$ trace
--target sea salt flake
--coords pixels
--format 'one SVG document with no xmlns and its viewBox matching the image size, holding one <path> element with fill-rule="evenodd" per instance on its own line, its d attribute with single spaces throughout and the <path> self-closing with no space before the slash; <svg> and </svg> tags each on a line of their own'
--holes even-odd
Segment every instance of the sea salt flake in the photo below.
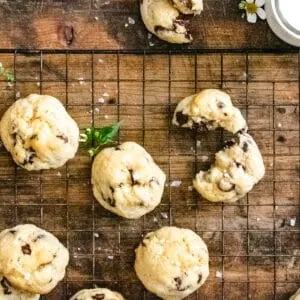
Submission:
<svg viewBox="0 0 300 300">
<path fill-rule="evenodd" d="M 41 84 L 42 83 L 38 82 L 35 84 L 39 87 Z"/>
<path fill-rule="evenodd" d="M 81 251 L 81 248 L 79 247 L 76 249 L 79 251 Z"/>
<path fill-rule="evenodd" d="M 196 147 L 199 148 L 200 148 L 201 144 L 201 142 L 202 141 L 198 140 L 196 142 Z"/>
<path fill-rule="evenodd" d="M 97 21 L 100 19 L 98 18 L 100 17 L 96 16 L 93 18 Z"/>
<path fill-rule="evenodd" d="M 21 95 L 19 91 L 16 93 L 16 98 L 20 98 Z"/>
<path fill-rule="evenodd" d="M 175 180 L 171 182 L 171 187 L 179 187 L 182 183 L 183 182 L 179 180 Z"/>
<path fill-rule="evenodd" d="M 102 97 L 100 97 L 97 101 L 98 103 L 102 103 L 102 105 L 105 101 L 106 100 Z"/>
<path fill-rule="evenodd" d="M 57 175 L 59 177 L 63 176 L 62 175 L 61 172 L 57 172 L 56 176 Z"/>
<path fill-rule="evenodd" d="M 99 238 L 99 234 L 98 233 L 94 233 L 94 237 L 97 238 Z"/>
<path fill-rule="evenodd" d="M 147 37 L 148 35 L 148 39 L 151 39 L 153 35 L 150 33 L 148 33 Z"/>
<path fill-rule="evenodd" d="M 193 190 L 193 186 L 188 186 L 188 190 L 191 191 Z"/>
<path fill-rule="evenodd" d="M 115 259 L 114 258 L 114 256 L 113 255 L 109 255 L 107 258 L 111 260 Z"/>
<path fill-rule="evenodd" d="M 151 47 L 155 45 L 153 42 L 149 41 L 149 46 Z"/>
<path fill-rule="evenodd" d="M 25 276 L 25 280 L 29 280 L 31 276 L 29 273 L 26 273 Z"/>
<path fill-rule="evenodd" d="M 98 111 L 100 111 L 98 107 L 97 107 L 93 110 L 98 113 L 100 112 Z"/>
<path fill-rule="evenodd" d="M 128 23 L 125 23 L 124 27 L 125 26 L 126 29 L 129 25 Z"/>
<path fill-rule="evenodd" d="M 13 83 L 12 82 L 8 82 L 7 85 L 9 88 L 13 87 Z"/>
<path fill-rule="evenodd" d="M 260 218 L 258 217 L 256 219 L 258 223 L 260 220 Z"/>
<path fill-rule="evenodd" d="M 109 97 L 109 93 L 105 92 L 101 95 L 104 97 Z"/>
<path fill-rule="evenodd" d="M 109 118 L 108 115 L 105 115 L 104 118 L 107 119 Z"/>
<path fill-rule="evenodd" d="M 103 59 L 99 58 L 98 61 L 98 63 L 103 63 Z"/>
<path fill-rule="evenodd" d="M 290 219 L 290 226 L 293 227 L 296 225 L 296 217 L 294 217 Z"/>
<path fill-rule="evenodd" d="M 79 83 L 80 85 L 84 85 L 86 83 L 82 80 L 80 80 Z"/>
<path fill-rule="evenodd" d="M 160 214 L 162 218 L 167 219 L 168 219 L 168 214 L 164 212 L 163 212 Z"/>
<path fill-rule="evenodd" d="M 202 162 L 205 162 L 209 160 L 209 157 L 207 156 L 202 156 L 201 159 Z"/>
<path fill-rule="evenodd" d="M 135 24 L 135 20 L 133 18 L 129 17 L 128 18 L 128 23 L 132 25 Z"/>
<path fill-rule="evenodd" d="M 216 273 L 216 277 L 218 278 L 222 278 L 223 275 L 222 272 L 217 270 Z"/>
<path fill-rule="evenodd" d="M 280 128 L 282 127 L 282 124 L 280 123 L 279 122 L 277 126 Z"/>
</svg>

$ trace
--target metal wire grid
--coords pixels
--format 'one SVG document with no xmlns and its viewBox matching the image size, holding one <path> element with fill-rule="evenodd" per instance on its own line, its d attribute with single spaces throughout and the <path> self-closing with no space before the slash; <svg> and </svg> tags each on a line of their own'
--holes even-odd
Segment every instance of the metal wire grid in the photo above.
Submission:
<svg viewBox="0 0 300 300">
<path fill-rule="evenodd" d="M 275 112 L 276 108 L 275 97 L 275 82 L 272 82 L 272 126 L 273 152 L 270 158 L 273 165 L 272 177 L 269 181 L 273 189 L 272 195 L 273 199 L 272 205 L 273 209 L 273 229 L 251 229 L 249 222 L 249 207 L 253 207 L 247 196 L 246 202 L 240 202 L 232 204 L 212 204 L 201 200 L 200 204 L 196 201 L 193 203 L 186 202 L 186 208 L 191 207 L 197 207 L 194 210 L 194 216 L 188 216 L 194 225 L 194 230 L 200 234 L 211 231 L 208 226 L 205 230 L 201 229 L 197 226 L 197 220 L 202 217 L 198 214 L 203 207 L 221 207 L 221 215 L 219 216 L 221 223 L 221 227 L 217 231 L 221 236 L 221 252 L 217 255 L 211 255 L 212 260 L 221 260 L 221 264 L 216 269 L 220 267 L 223 275 L 227 273 L 226 266 L 226 260 L 233 260 L 239 258 L 246 259 L 246 280 L 226 280 L 226 277 L 214 279 L 213 273 L 205 286 L 198 291 L 197 295 L 199 299 L 235 299 L 235 293 L 233 289 L 228 293 L 228 288 L 233 288 L 234 284 L 241 285 L 239 296 L 243 295 L 245 299 L 251 297 L 257 299 L 281 299 L 278 295 L 278 285 L 299 285 L 299 276 L 292 280 L 287 279 L 283 281 L 278 280 L 276 275 L 277 265 L 277 260 L 283 258 L 290 258 L 298 261 L 300 257 L 300 253 L 292 254 L 287 254 L 277 253 L 277 233 L 281 233 L 283 229 L 278 229 L 276 225 L 277 216 L 275 211 L 281 204 L 275 202 L 275 192 L 276 185 L 279 181 L 275 177 L 276 154 L 275 151 L 276 135 Z M 93 198 L 91 206 L 91 214 L 92 220 L 91 227 L 82 229 L 78 228 L 74 229 L 69 225 L 73 220 L 74 214 L 70 213 L 70 209 L 73 205 L 68 196 L 65 203 L 56 203 L 55 206 L 65 208 L 67 225 L 65 235 L 65 242 L 70 250 L 70 243 L 71 235 L 88 232 L 92 233 L 92 252 L 87 255 L 72 253 L 71 269 L 76 270 L 80 269 L 80 264 L 76 265 L 76 260 L 87 256 L 91 256 L 91 267 L 92 275 L 83 277 L 69 276 L 71 272 L 69 270 L 65 281 L 53 295 L 43 297 L 43 299 L 62 299 L 70 295 L 78 289 L 82 287 L 92 287 L 94 283 L 101 285 L 105 284 L 113 287 L 118 290 L 121 290 L 128 299 L 152 299 L 156 298 L 142 289 L 140 284 L 135 278 L 131 277 L 131 284 L 136 286 L 134 293 L 128 287 L 128 283 L 124 282 L 124 276 L 120 279 L 107 280 L 105 275 L 96 274 L 96 269 L 99 268 L 99 262 L 96 260 L 99 253 L 96 248 L 96 240 L 99 229 L 96 229 L 96 220 L 99 206 Z M 168 147 L 166 172 L 168 176 L 169 182 L 165 190 L 167 201 L 160 206 L 168 211 L 168 220 L 159 220 L 159 224 L 154 220 L 155 225 L 149 227 L 157 228 L 161 225 L 174 225 L 181 226 L 176 221 L 176 214 L 174 219 L 173 214 L 181 205 L 172 203 L 172 195 L 174 195 L 174 189 L 171 185 L 172 180 L 172 163 L 174 163 L 174 155 L 172 151 L 170 142 L 172 134 L 176 131 L 180 131 L 183 134 L 185 130 L 179 129 L 174 129 L 171 125 L 171 118 L 175 104 L 171 102 L 172 94 L 172 82 L 176 82 L 172 79 L 171 73 L 172 67 L 172 57 L 177 54 L 170 52 L 167 54 L 168 64 L 168 102 L 163 105 L 167 107 L 168 116 L 168 125 L 166 129 Z M 150 131 L 155 140 L 157 129 L 146 129 L 146 116 L 145 111 L 147 107 L 156 106 L 158 104 L 150 104 L 145 102 L 145 84 L 152 81 L 145 78 L 145 60 L 148 53 L 133 53 L 132 55 L 141 55 L 142 59 L 142 78 L 136 81 L 142 81 L 142 100 L 141 104 L 124 104 L 120 103 L 120 83 L 127 80 L 120 79 L 120 63 L 123 53 L 117 52 L 108 53 L 117 56 L 117 78 L 111 81 L 116 82 L 118 94 L 117 99 L 117 103 L 112 104 L 111 107 L 116 107 L 117 111 L 117 118 L 119 121 L 121 117 L 121 109 L 126 106 L 141 108 L 142 116 L 142 127 L 140 131 L 141 135 L 141 144 L 145 146 L 145 135 L 146 131 Z M 269 258 L 273 260 L 273 281 L 262 277 L 255 280 L 250 278 L 250 267 L 251 269 L 250 259 L 255 258 Z M 273 241 L 270 247 L 274 249 L 272 254 L 251 254 L 250 247 L 250 233 L 267 233 L 273 234 Z M 225 209 L 230 206 L 235 207 L 246 207 L 246 229 L 228 229 L 224 226 L 225 214 Z M 142 225 L 142 230 L 136 228 L 138 233 L 135 237 L 137 243 L 140 238 L 139 232 L 147 232 L 145 223 L 150 221 L 146 215 L 143 219 L 141 223 L 132 221 L 132 226 L 129 221 L 122 221 L 112 215 L 108 214 L 108 219 L 115 223 L 118 231 L 118 250 L 113 250 L 117 256 L 122 252 L 121 233 L 122 225 L 131 230 L 136 226 Z M 225 236 L 226 233 L 241 233 L 246 234 L 246 245 L 245 254 L 241 254 L 234 253 L 230 254 L 226 251 Z M 39 72 L 39 78 L 32 82 L 39 82 L 39 92 L 43 93 L 43 83 L 48 81 L 43 79 L 43 55 L 53 52 L 41 51 L 30 53 L 19 51 L 14 51 L 14 71 L 15 77 L 14 94 L 17 93 L 16 83 L 24 81 L 18 79 L 17 66 L 16 59 L 18 55 L 28 54 L 38 56 L 40 61 Z M 97 125 L 94 107 L 99 106 L 95 102 L 94 55 L 105 53 L 104 51 L 84 52 L 84 51 L 79 54 L 90 56 L 90 80 L 83 80 L 86 82 L 91 81 L 92 104 L 87 106 L 92 107 L 91 118 L 92 125 Z M 18 208 L 26 205 L 26 203 L 18 204 L 18 183 L 25 179 L 26 174 L 21 170 L 14 166 L 14 200 L 13 204 L 14 210 L 14 224 L 20 220 Z M 37 207 L 40 213 L 38 222 L 35 217 L 34 221 L 43 227 L 44 221 L 44 209 L 50 204 L 43 201 L 44 190 L 43 189 L 43 181 L 47 171 L 37 173 L 37 177 L 39 189 L 40 203 L 29 204 Z M 82 109 L 82 104 L 69 104 L 69 87 L 73 80 L 69 80 L 69 56 L 72 52 L 67 52 L 61 51 L 53 54 L 65 54 L 65 84 L 66 108 L 77 106 Z M 268 285 L 272 285 L 273 292 L 264 298 L 257 295 L 253 295 L 251 288 L 251 284 L 264 284 Z M 185 54 L 194 60 L 195 73 L 194 78 L 194 91 L 200 90 L 197 69 L 199 52 Z M 194 155 L 194 171 L 198 171 L 199 167 L 199 155 L 202 151 L 197 146 L 198 135 L 194 132 Z M 69 164 L 66 164 L 64 174 L 60 181 L 65 185 L 65 195 L 69 194 L 69 190 L 75 186 L 70 186 L 69 168 Z M 246 83 L 246 101 L 244 106 L 245 112 L 245 117 L 248 118 L 249 105 L 248 100 L 248 76 L 243 80 L 235 80 L 235 82 Z M 221 61 L 221 80 L 215 81 L 221 84 L 221 88 L 225 87 L 224 72 L 224 55 L 228 53 L 220 53 Z M 221 130 L 214 141 L 220 145 L 224 139 L 224 134 Z M 103 268 L 102 272 L 115 272 L 119 262 L 114 262 L 113 268 L 109 267 L 107 269 Z M 246 56 L 246 74 L 248 74 L 249 63 L 248 54 L 243 52 Z M 256 207 L 271 206 L 268 204 L 263 204 L 255 203 Z M 294 203 L 287 206 L 299 208 L 299 203 Z M 256 103 L 255 106 L 265 108 L 265 104 Z M 291 232 L 299 235 L 300 232 L 297 228 Z M 294 181 L 298 186 L 299 194 L 299 177 Z M 181 152 L 180 156 L 185 157 L 190 157 L 190 154 L 183 155 Z M 298 71 L 300 66 L 298 53 Z M 297 105 L 291 104 L 291 106 L 295 107 L 299 106 L 299 102 Z M 213 291 L 217 285 L 219 291 Z M 80 179 L 80 173 L 78 178 L 74 178 L 75 181 Z M 0 203 L 0 207 L 8 204 Z M 194 295 L 188 299 L 196 299 Z M 26 80 L 24 82 L 29 82 L 32 80 Z M 7 184 L 4 179 L 3 184 Z M 297 162 L 300 164 L 299 157 Z M 298 95 L 300 97 L 300 88 Z M 85 187 L 89 189 L 90 185 Z M 120 141 L 124 140 L 119 137 Z M 284 105 L 288 107 L 290 104 Z M 131 247 L 133 252 L 134 247 Z M 131 131 L 127 129 L 124 131 Z"/>
</svg>

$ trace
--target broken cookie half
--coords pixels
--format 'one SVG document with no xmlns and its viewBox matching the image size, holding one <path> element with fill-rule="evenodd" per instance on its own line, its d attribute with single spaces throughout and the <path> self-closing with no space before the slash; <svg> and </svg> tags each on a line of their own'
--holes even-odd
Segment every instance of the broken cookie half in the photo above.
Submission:
<svg viewBox="0 0 300 300">
<path fill-rule="evenodd" d="M 206 89 L 197 94 L 189 96 L 180 101 L 177 106 L 173 118 L 172 123 L 177 126 L 191 128 L 196 128 L 208 130 L 214 130 L 220 127 L 225 129 L 230 132 L 235 133 L 241 130 L 246 130 L 247 128 L 246 122 L 239 109 L 232 105 L 230 96 L 226 93 L 217 89 Z"/>
<path fill-rule="evenodd" d="M 203 9 L 203 4 L 202 0 L 143 0 L 140 7 L 142 19 L 147 29 L 161 39 L 171 43 L 178 43 L 176 44 L 189 43 L 192 41 L 192 37 L 188 29 L 191 17 L 191 15 L 200 14 Z"/>
<path fill-rule="evenodd" d="M 216 153 L 215 158 L 215 162 L 208 171 L 200 171 L 196 176 L 193 182 L 195 188 L 201 195 L 203 197 L 212 202 L 234 202 L 244 197 L 265 174 L 265 168 L 261 154 L 253 138 L 248 134 L 244 132 L 239 132 L 233 139 L 226 142 L 222 150 Z"/>
</svg>

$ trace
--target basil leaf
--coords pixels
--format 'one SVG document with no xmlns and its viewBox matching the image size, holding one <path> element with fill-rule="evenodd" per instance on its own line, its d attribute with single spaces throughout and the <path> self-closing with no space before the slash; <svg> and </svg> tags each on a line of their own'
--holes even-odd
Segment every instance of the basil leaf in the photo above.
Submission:
<svg viewBox="0 0 300 300">
<path fill-rule="evenodd" d="M 81 134 L 80 142 L 84 143 L 89 149 L 88 148 L 88 153 L 90 157 L 92 157 L 96 155 L 99 151 L 101 147 L 109 143 L 113 142 L 113 139 L 118 132 L 121 124 L 121 122 L 120 122 L 113 124 L 113 125 L 100 128 L 92 127 L 86 129 L 84 134 Z"/>
</svg>

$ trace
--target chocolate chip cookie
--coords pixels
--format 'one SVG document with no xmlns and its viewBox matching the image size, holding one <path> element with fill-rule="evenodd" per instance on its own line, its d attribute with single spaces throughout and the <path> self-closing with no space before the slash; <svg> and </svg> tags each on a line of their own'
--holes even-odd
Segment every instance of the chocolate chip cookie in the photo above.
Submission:
<svg viewBox="0 0 300 300">
<path fill-rule="evenodd" d="M 98 153 L 93 163 L 92 170 L 92 178 L 93 192 L 95 197 L 103 207 L 123 217 L 133 219 L 138 218 L 151 211 L 160 203 L 162 196 L 166 177 L 164 173 L 156 164 L 148 152 L 142 147 L 136 143 L 132 142 L 127 142 L 115 147 L 107 148 Z"/>
<path fill-rule="evenodd" d="M 27 97 L 19 100 L 10 106 L 3 116 L 0 125 L 0 131 L 1 139 L 5 147 L 11 154 L 15 162 L 20 166 L 30 171 L 60 167 L 65 164 L 67 160 L 73 158 L 77 150 L 79 141 L 79 130 L 77 124 L 68 114 L 60 101 L 53 97 L 44 95 L 31 94 Z"/>
<path fill-rule="evenodd" d="M 0 234 L 0 273 L 16 288 L 23 291 L 34 294 L 45 294 L 50 292 L 65 275 L 65 269 L 69 260 L 68 250 L 64 247 L 54 235 L 31 224 L 19 225 L 13 228 L 4 230 Z"/>
<path fill-rule="evenodd" d="M 170 300 L 179 299 L 183 299 L 198 289 L 205 281 L 209 274 L 209 256 L 206 244 L 197 234 L 190 230 L 174 227 L 164 227 L 156 231 L 147 234 L 136 250 L 135 270 L 138 277 L 147 289 L 161 298 Z"/>
<path fill-rule="evenodd" d="M 208 171 L 200 171 L 196 176 L 193 182 L 195 188 L 201 195 L 203 197 L 212 202 L 234 202 L 245 196 L 264 175 L 265 169 L 261 154 L 253 138 L 248 134 L 244 132 L 238 132 L 234 138 L 226 142 L 222 150 L 216 153 L 215 157 L 215 161 Z"/>
<path fill-rule="evenodd" d="M 230 132 L 235 133 L 241 130 L 245 130 L 247 127 L 246 122 L 239 109 L 233 106 L 229 95 L 221 90 L 213 89 L 206 89 L 197 94 L 187 97 L 178 103 L 173 118 L 173 124 L 177 126 L 191 128 L 195 127 L 204 130 L 214 130 L 220 126 Z"/>
</svg>

